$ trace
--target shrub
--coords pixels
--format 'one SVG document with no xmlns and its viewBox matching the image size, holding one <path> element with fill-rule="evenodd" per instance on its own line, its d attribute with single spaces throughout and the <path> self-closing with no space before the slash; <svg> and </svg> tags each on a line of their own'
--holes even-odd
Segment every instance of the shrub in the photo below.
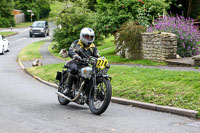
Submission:
<svg viewBox="0 0 200 133">
<path fill-rule="evenodd" d="M 129 21 L 131 22 L 127 22 L 122 25 L 119 30 L 117 34 L 118 36 L 116 41 L 118 47 L 119 45 L 121 49 L 117 48 L 119 50 L 123 49 L 124 50 L 128 48 L 129 51 L 126 52 L 133 52 L 134 50 L 138 50 L 140 46 L 141 37 L 141 33 L 145 31 L 145 27 L 140 25 L 138 24 L 140 23 L 133 21 Z M 117 50 L 116 52 L 118 52 Z"/>
<path fill-rule="evenodd" d="M 14 16 L 8 18 L 4 17 L 1 17 L 0 20 L 0 27 L 7 28 L 5 27 L 9 27 L 13 26 L 11 27 L 15 26 Z"/>
<path fill-rule="evenodd" d="M 193 24 L 193 20 L 189 18 L 185 18 L 182 16 L 178 16 L 174 17 L 166 16 L 166 17 L 160 20 L 156 20 L 154 26 L 150 26 L 147 30 L 147 32 L 157 31 L 166 32 L 170 32 L 176 34 L 178 39 L 177 50 L 177 54 L 178 54 L 182 57 L 188 57 L 196 55 L 200 53 L 198 42 L 200 41 L 200 32 L 197 27 L 196 28 Z"/>
</svg>

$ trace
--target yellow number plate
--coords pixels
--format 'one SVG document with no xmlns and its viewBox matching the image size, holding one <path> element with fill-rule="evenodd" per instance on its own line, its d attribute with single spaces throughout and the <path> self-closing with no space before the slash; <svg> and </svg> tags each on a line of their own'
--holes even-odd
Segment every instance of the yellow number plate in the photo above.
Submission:
<svg viewBox="0 0 200 133">
<path fill-rule="evenodd" d="M 101 58 L 98 58 L 96 66 L 98 68 L 103 69 L 107 66 L 108 62 L 109 61 L 105 58 L 103 57 L 99 57 Z"/>
</svg>

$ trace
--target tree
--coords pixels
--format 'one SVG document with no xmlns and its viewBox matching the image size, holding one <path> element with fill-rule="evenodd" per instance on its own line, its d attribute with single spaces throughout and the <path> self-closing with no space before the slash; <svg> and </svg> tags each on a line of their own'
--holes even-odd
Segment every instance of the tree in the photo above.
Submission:
<svg viewBox="0 0 200 133">
<path fill-rule="evenodd" d="M 23 10 L 23 12 L 24 12 L 26 16 L 26 20 L 29 21 L 31 20 L 31 13 L 26 11 L 28 10 L 32 10 L 34 14 L 33 19 L 33 20 L 37 20 L 41 18 L 47 17 L 49 15 L 50 9 L 50 4 L 48 0 L 15 0 L 15 1 L 14 3 L 16 4 L 13 6 L 17 9 Z"/>
<path fill-rule="evenodd" d="M 163 16 L 163 11 L 164 13 L 167 8 L 169 8 L 169 4 L 164 2 L 164 0 L 116 0 L 113 2 L 109 2 L 106 0 L 98 0 L 99 5 L 99 9 L 97 10 L 96 21 L 94 25 L 94 28 L 95 26 L 97 32 L 100 36 L 103 35 L 106 37 L 110 34 L 114 34 L 119 29 L 121 25 L 127 21 L 132 20 L 136 20 L 142 25 L 147 27 L 152 21 L 154 16 L 156 18 Z"/>
<path fill-rule="evenodd" d="M 75 3 L 70 5 L 70 8 L 66 8 L 59 16 L 57 20 L 57 25 L 61 25 L 62 27 L 61 29 L 57 28 L 54 33 L 54 42 L 55 40 L 58 44 L 58 50 L 65 48 L 68 49 L 73 41 L 78 39 L 79 38 L 81 29 L 85 27 L 91 27 L 92 23 L 93 23 L 92 18 L 94 16 L 92 12 L 88 8 L 88 4 L 86 0 L 76 0 L 76 2 Z"/>
<path fill-rule="evenodd" d="M 15 25 L 14 16 L 11 14 L 12 10 L 12 1 L 10 0 L 1 0 L 0 3 L 1 6 L 0 11 L 0 27 L 8 27 L 13 26 Z"/>
</svg>

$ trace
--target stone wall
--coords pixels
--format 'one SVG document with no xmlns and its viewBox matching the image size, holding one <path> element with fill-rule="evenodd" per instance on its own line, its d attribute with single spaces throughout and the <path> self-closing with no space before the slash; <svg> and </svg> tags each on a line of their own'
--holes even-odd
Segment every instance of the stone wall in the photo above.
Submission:
<svg viewBox="0 0 200 133">
<path fill-rule="evenodd" d="M 123 57 L 130 59 L 146 59 L 154 61 L 163 61 L 167 59 L 172 59 L 176 58 L 177 44 L 177 38 L 175 34 L 169 33 L 165 33 L 163 32 L 159 34 L 155 33 L 142 33 L 141 44 L 135 49 L 131 51 L 129 48 L 121 49 L 119 48 L 123 48 L 121 46 L 117 46 L 117 40 L 116 43 L 116 50 L 119 51 L 117 54 Z"/>
</svg>

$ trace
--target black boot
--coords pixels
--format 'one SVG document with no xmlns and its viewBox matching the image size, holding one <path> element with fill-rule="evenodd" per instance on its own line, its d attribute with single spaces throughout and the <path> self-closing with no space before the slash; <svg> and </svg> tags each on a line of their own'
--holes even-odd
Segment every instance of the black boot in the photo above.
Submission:
<svg viewBox="0 0 200 133">
<path fill-rule="evenodd" d="M 75 76 L 69 73 L 68 75 L 67 82 L 66 80 L 67 84 L 65 90 L 64 89 L 63 94 L 67 95 L 67 96 L 71 95 L 72 87 L 73 83 L 75 79 Z"/>
</svg>

